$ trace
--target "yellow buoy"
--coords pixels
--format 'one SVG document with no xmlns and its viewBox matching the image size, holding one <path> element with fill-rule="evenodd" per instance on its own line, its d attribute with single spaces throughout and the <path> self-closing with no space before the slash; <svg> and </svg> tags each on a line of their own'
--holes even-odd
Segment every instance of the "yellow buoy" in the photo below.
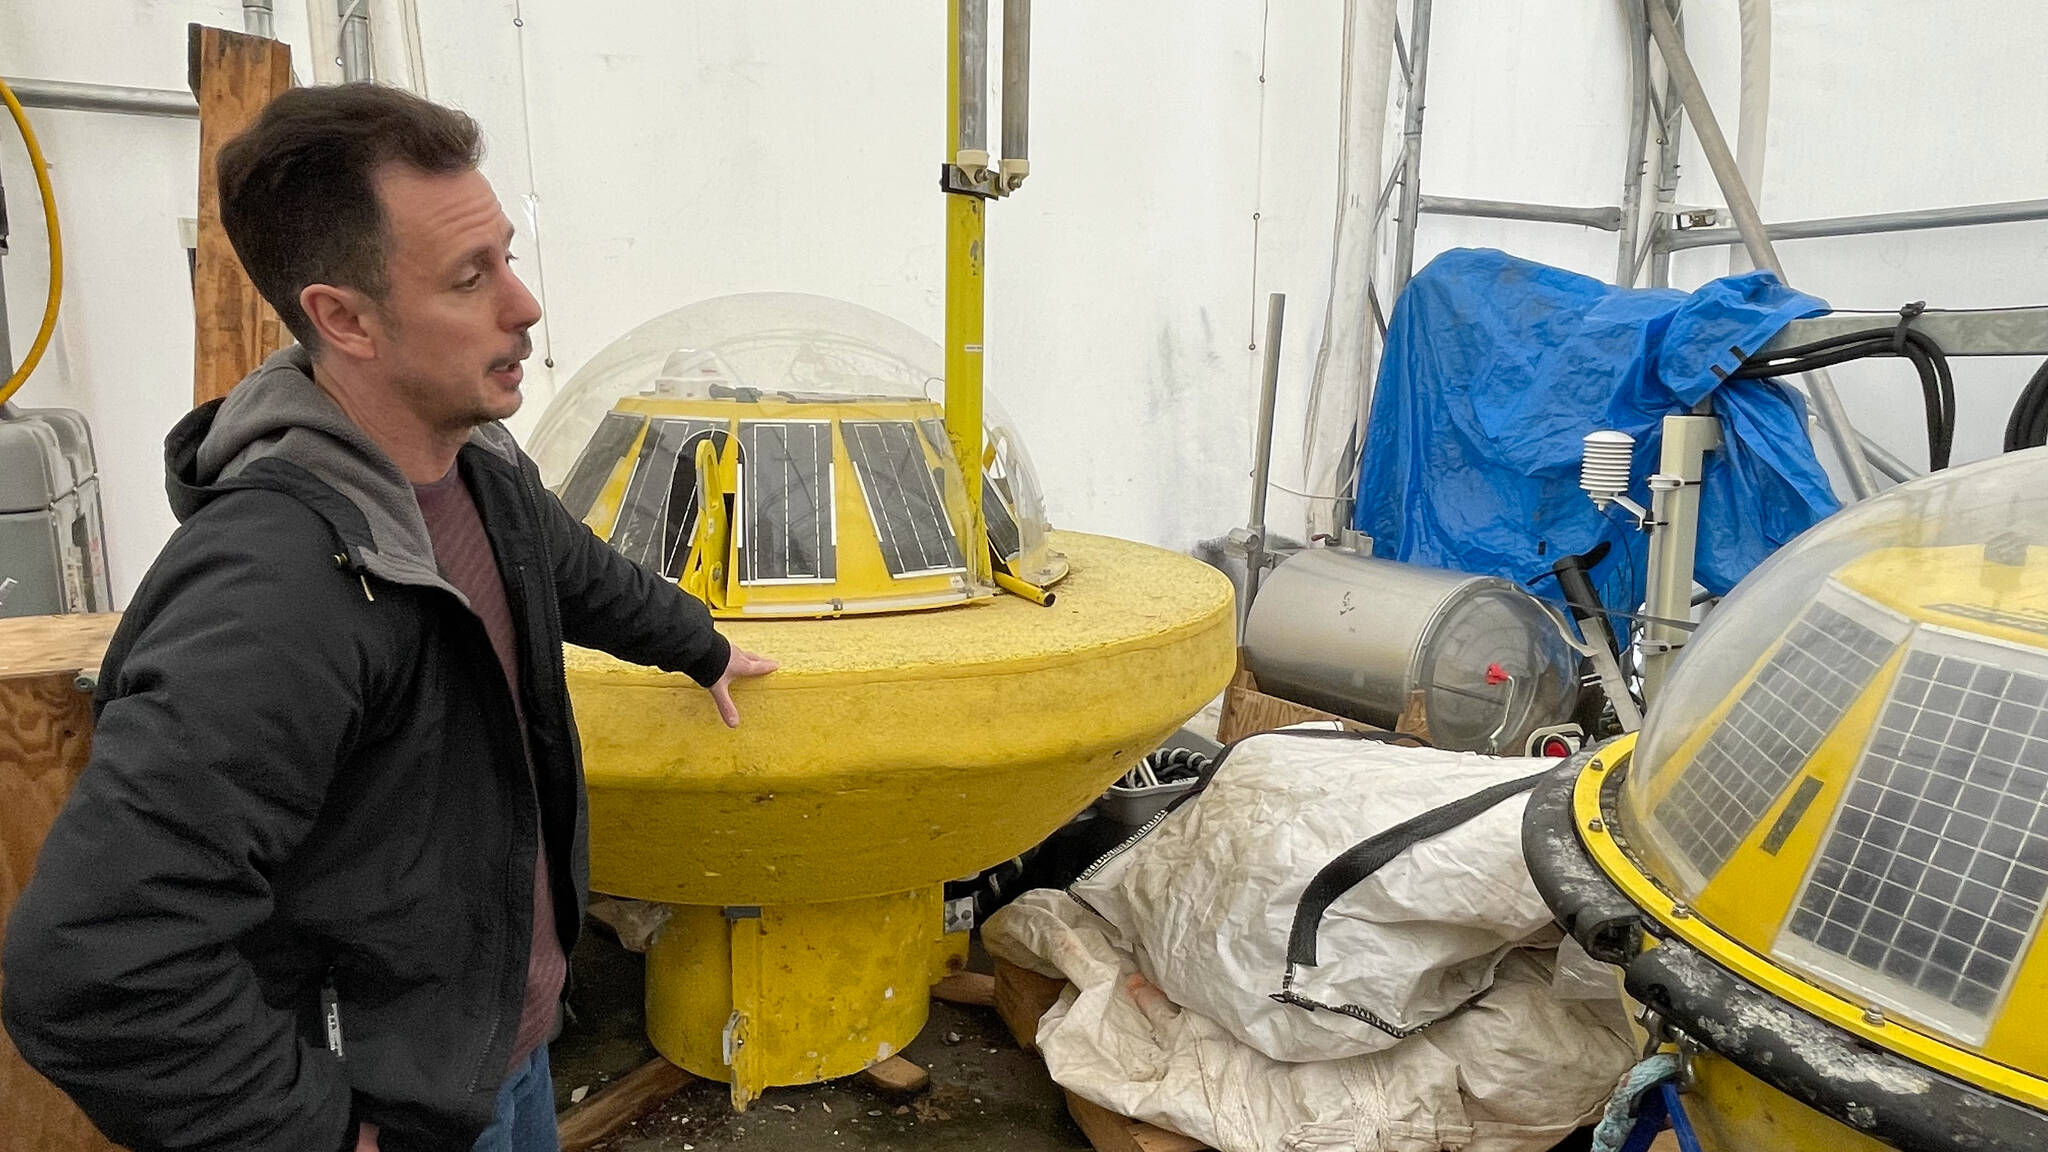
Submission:
<svg viewBox="0 0 2048 1152">
<path fill-rule="evenodd" d="M 2048 950 L 2037 947 L 2048 897 L 2048 467 L 2046 449 L 1937 473 L 1855 506 L 1801 536 L 1745 581 L 1691 641 L 1641 731 L 1575 758 L 1531 797 L 1524 838 L 1533 874 L 1562 921 L 1596 957 L 1619 965 L 1657 1032 L 1687 1056 L 1692 1074 L 1684 1098 L 1708 1148 L 2034 1148 L 2048 1138 Z"/>
<path fill-rule="evenodd" d="M 697 1075 L 730 1081 L 740 1107 L 766 1087 L 850 1074 L 900 1051 L 925 1023 L 929 984 L 965 962 L 966 924 L 947 922 L 942 885 L 1017 856 L 1079 812 L 1223 688 L 1234 666 L 1233 588 L 1218 572 L 1182 554 L 1104 537 L 1050 532 L 1022 440 L 994 408 L 972 518 L 951 430 L 924 391 L 941 359 L 931 342 L 861 308 L 811 297 L 750 296 L 695 304 L 627 334 L 583 369 L 544 419 L 533 451 L 567 506 L 613 546 L 705 599 L 734 644 L 778 659 L 776 674 L 734 685 L 743 726 L 725 730 L 707 694 L 687 678 L 571 648 L 566 669 L 585 752 L 593 889 L 670 906 L 648 958 L 648 1033 L 661 1053 Z"/>
<path fill-rule="evenodd" d="M 1006 596 L 942 613 L 725 624 L 736 645 L 773 654 L 783 665 L 773 676 L 736 686 L 742 727 L 724 730 L 706 694 L 688 679 L 572 649 L 567 672 L 584 744 L 594 890 L 679 906 L 649 955 L 648 1032 L 664 1055 L 699 1076 L 735 1080 L 737 1100 L 766 1087 L 852 1073 L 904 1047 L 926 1020 L 926 987 L 943 973 L 940 886 L 1019 854 L 1083 808 L 1224 687 L 1234 663 L 1231 585 L 1217 572 L 1185 556 L 1109 538 L 1060 533 L 1055 538 L 1073 568 L 1051 608 Z"/>
</svg>

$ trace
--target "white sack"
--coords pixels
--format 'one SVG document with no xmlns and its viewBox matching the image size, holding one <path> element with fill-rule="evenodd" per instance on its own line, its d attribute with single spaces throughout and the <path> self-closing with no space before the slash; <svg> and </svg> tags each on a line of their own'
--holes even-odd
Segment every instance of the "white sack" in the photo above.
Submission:
<svg viewBox="0 0 2048 1152">
<path fill-rule="evenodd" d="M 1194 1137 L 1223 1152 L 1541 1152 L 1593 1117 L 1632 1058 L 1629 1044 L 1603 1021 L 1599 1005 L 1553 997 L 1547 961 L 1538 951 L 1514 950 L 1499 962 L 1493 987 L 1467 1009 L 1386 1050 L 1342 1060 L 1294 1063 L 1269 1059 L 1196 1011 L 1178 1007 L 1142 974 L 1114 928 L 1057 890 L 1029 892 L 984 925 L 984 942 L 994 956 L 1074 982 L 1039 1024 L 1036 1037 L 1054 1081 L 1108 1109 Z"/>
<path fill-rule="evenodd" d="M 1173 1002 L 1198 1011 L 1268 1057 L 1294 1061 L 1339 1059 L 1386 1049 L 1407 1033 L 1453 1012 L 1493 984 L 1495 965 L 1510 948 L 1525 942 L 1556 943 L 1557 930 L 1522 861 L 1520 826 L 1526 795 L 1512 796 L 1460 826 L 1415 844 L 1329 906 L 1319 930 L 1318 966 L 1298 969 L 1292 991 L 1323 1006 L 1358 1006 L 1388 1024 L 1389 1030 L 1336 1011 L 1306 1009 L 1270 1000 L 1282 987 L 1290 929 L 1301 894 L 1322 867 L 1364 839 L 1431 809 L 1545 768 L 1554 761 L 1481 755 L 1282 733 L 1252 737 L 1236 745 L 1205 792 L 1072 887 L 1072 893 L 1116 928 L 1144 972 Z"/>
</svg>

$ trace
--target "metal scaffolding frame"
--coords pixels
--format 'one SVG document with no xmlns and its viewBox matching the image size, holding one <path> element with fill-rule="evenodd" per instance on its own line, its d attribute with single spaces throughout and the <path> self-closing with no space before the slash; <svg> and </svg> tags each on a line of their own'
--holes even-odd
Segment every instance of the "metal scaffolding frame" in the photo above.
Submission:
<svg viewBox="0 0 2048 1152">
<path fill-rule="evenodd" d="M 1690 249 L 1743 243 L 1756 266 L 1782 274 L 1771 241 L 1878 234 L 2048 219 L 2048 199 L 1970 205 L 1769 224 L 1760 219 L 1685 51 L 1678 0 L 1618 0 L 1629 30 L 1631 68 L 1628 149 L 1618 205 L 1583 207 L 1424 195 L 1419 182 L 1432 0 L 1412 0 L 1407 38 L 1396 31 L 1395 44 L 1405 91 L 1402 153 L 1388 190 L 1398 185 L 1392 297 L 1397 297 L 1412 273 L 1416 230 L 1421 214 L 1431 214 L 1556 223 L 1600 229 L 1617 233 L 1616 283 L 1634 287 L 1647 267 L 1650 286 L 1669 287 L 1671 254 Z M 1912 322 L 1954 355 L 2048 355 L 2048 307 L 1994 310 L 1929 310 Z M 1822 430 L 1837 449 L 1853 494 L 1860 499 L 1875 491 L 1872 470 L 1902 481 L 1918 473 L 1853 428 L 1824 372 L 1801 379 Z M 1733 227 L 1696 226 L 1675 208 L 1680 132 L 1692 122 L 1728 205 Z M 1767 349 L 1897 321 L 1896 314 L 1839 313 L 1792 323 Z M 1648 60 L 1654 50 L 1665 62 L 1663 92 L 1656 91 Z M 1655 189 L 1646 242 L 1640 218 L 1648 189 Z M 1649 130 L 1657 129 L 1656 163 L 1646 163 Z"/>
</svg>

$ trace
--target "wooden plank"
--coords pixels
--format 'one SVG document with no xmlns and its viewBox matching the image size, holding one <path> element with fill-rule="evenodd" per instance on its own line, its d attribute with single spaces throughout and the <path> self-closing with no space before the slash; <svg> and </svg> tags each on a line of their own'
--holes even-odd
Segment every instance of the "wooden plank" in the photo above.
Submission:
<svg viewBox="0 0 2048 1152">
<path fill-rule="evenodd" d="M 1039 1020 L 1063 995 L 1067 982 L 997 959 L 993 981 L 994 1006 L 1019 1045 L 1029 1053 L 1038 1054 L 1035 1038 Z M 1070 1113 L 1098 1152 L 1208 1152 L 1208 1146 L 1199 1141 L 1116 1114 L 1069 1091 L 1065 1093 Z"/>
<path fill-rule="evenodd" d="M 892 1056 L 863 1070 L 857 1076 L 866 1084 L 892 1099 L 903 1100 L 923 1092 L 930 1087 L 931 1079 L 927 1069 L 899 1055 Z"/>
<path fill-rule="evenodd" d="M 75 688 L 76 669 L 86 662 L 58 659 L 61 668 L 34 674 L 0 676 L 0 946 L 4 946 L 7 917 L 27 884 L 42 842 L 87 762 L 93 725 L 89 697 Z M 98 1152 L 115 1149 L 65 1095 L 27 1065 L 4 1032 L 0 1032 L 0 1143 L 11 1152 Z M 0 621 L 14 640 L 30 633 L 36 618 Z M 90 618 L 64 617 L 67 622 Z"/>
<path fill-rule="evenodd" d="M 672 1097 L 693 1079 L 691 1075 L 658 1056 L 606 1088 L 560 1114 L 558 1118 L 559 1141 L 563 1152 L 582 1152 Z"/>
<path fill-rule="evenodd" d="M 1065 1093 L 1070 1114 L 1097 1152 L 1209 1152 L 1209 1146 L 1198 1140 L 1117 1114 L 1070 1091 Z"/>
<path fill-rule="evenodd" d="M 995 981 L 993 976 L 980 973 L 962 971 L 949 974 L 932 986 L 930 995 L 934 999 L 953 1004 L 976 1006 L 992 1006 L 995 1002 Z"/>
<path fill-rule="evenodd" d="M 263 107 L 292 84 L 290 47 L 272 39 L 194 24 L 188 26 L 188 83 L 200 107 L 197 239 L 194 273 L 195 345 L 194 406 L 222 396 L 289 338 L 277 316 L 249 281 L 221 225 L 215 165 L 221 147 L 251 126 Z"/>
<path fill-rule="evenodd" d="M 1386 731 L 1378 727 L 1261 692 L 1253 674 L 1241 667 L 1226 690 L 1216 739 L 1227 745 L 1246 736 L 1306 722 L 1335 722 L 1350 730 L 1365 732 Z M 1419 709 L 1423 694 L 1417 692 L 1411 699 L 1409 708 L 1396 723 L 1395 732 L 1427 741 L 1427 724 Z"/>
<path fill-rule="evenodd" d="M 1034 1055 L 1038 1052 L 1035 1038 L 1040 1019 L 1059 999 L 1067 985 L 1066 981 L 1047 976 L 997 959 L 993 981 L 993 1003 L 1012 1036 L 1023 1050 Z"/>
<path fill-rule="evenodd" d="M 74 674 L 80 670 L 98 668 L 120 617 L 118 613 L 100 613 L 0 618 L 0 677 L 37 676 L 58 673 Z"/>
</svg>

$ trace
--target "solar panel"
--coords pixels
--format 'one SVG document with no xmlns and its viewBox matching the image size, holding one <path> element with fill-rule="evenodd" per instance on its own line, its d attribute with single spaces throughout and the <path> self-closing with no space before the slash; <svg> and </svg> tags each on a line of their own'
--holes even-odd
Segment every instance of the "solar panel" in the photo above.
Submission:
<svg viewBox="0 0 2048 1152">
<path fill-rule="evenodd" d="M 2048 897 L 2048 655 L 1924 626 L 1916 635 L 1779 942 L 1779 951 L 1908 1013 L 1949 1028 L 1965 1040 L 1981 1041 L 1992 1010 L 2008 988 Z"/>
<path fill-rule="evenodd" d="M 1014 560 L 1021 550 L 1021 530 L 993 479 L 985 475 L 982 496 L 984 518 L 990 543 L 995 552 L 1006 562 Z"/>
<path fill-rule="evenodd" d="M 680 533 L 695 523 L 696 489 L 693 455 L 695 439 L 724 429 L 724 421 L 701 419 L 659 419 L 651 420 L 608 542 L 631 560 L 667 574 Z M 687 535 L 679 537 L 686 547 Z"/>
<path fill-rule="evenodd" d="M 832 435 L 830 421 L 754 421 L 741 423 L 741 494 L 740 539 L 742 584 L 830 582 L 836 574 L 836 526 L 833 513 Z"/>
<path fill-rule="evenodd" d="M 1830 581 L 1806 608 L 1652 813 L 1701 882 L 1713 875 L 1765 814 L 1912 627 L 1910 622 Z"/>
<path fill-rule="evenodd" d="M 842 421 L 841 428 L 889 572 L 898 578 L 962 571 L 963 566 L 958 542 L 948 521 L 936 479 L 919 444 L 917 428 L 911 421 Z"/>
<path fill-rule="evenodd" d="M 560 491 L 560 500 L 574 518 L 581 520 L 588 515 L 604 485 L 646 422 L 646 417 L 635 414 L 612 412 L 605 415 L 565 480 Z"/>
</svg>

